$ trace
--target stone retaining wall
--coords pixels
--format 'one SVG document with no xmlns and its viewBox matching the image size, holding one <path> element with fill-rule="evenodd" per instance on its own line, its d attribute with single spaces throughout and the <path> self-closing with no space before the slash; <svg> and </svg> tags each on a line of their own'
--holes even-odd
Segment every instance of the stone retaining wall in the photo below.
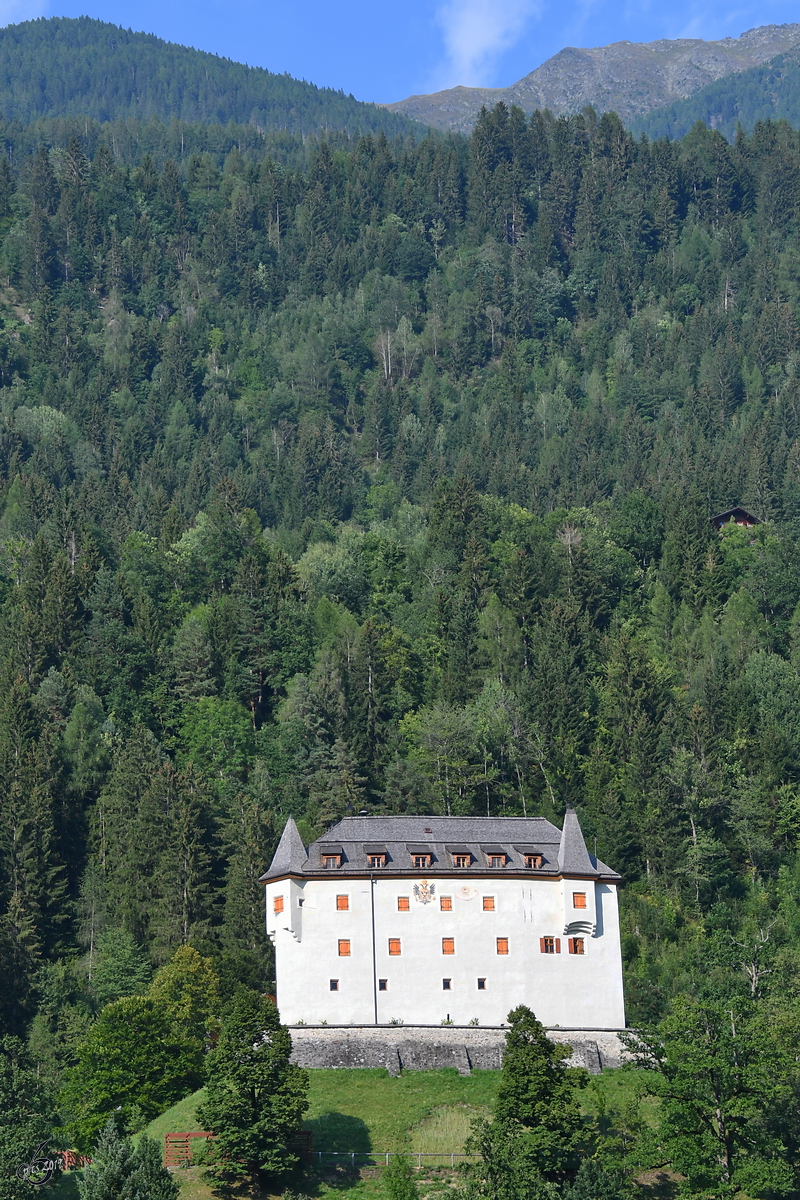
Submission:
<svg viewBox="0 0 800 1200">
<path fill-rule="evenodd" d="M 501 1066 L 506 1030 L 501 1027 L 449 1026 L 291 1026 L 290 1030 L 293 1043 L 292 1061 L 306 1068 L 355 1068 L 382 1067 L 395 1076 L 403 1070 L 429 1070 L 453 1066 L 463 1075 L 468 1075 L 472 1068 L 497 1069 Z M 617 1030 L 547 1030 L 552 1040 L 569 1044 L 573 1050 L 569 1065 L 585 1067 L 591 1074 L 598 1074 L 604 1067 L 619 1067 L 624 1053 Z"/>
</svg>

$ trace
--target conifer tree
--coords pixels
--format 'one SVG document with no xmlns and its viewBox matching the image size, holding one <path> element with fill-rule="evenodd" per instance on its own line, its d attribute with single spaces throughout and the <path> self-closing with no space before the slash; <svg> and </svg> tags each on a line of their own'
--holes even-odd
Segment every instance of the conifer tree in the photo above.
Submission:
<svg viewBox="0 0 800 1200">
<path fill-rule="evenodd" d="M 221 1178 L 241 1178 L 251 1173 L 263 1182 L 280 1180 L 297 1162 L 288 1142 L 299 1127 L 307 1106 L 308 1077 L 306 1072 L 290 1063 L 291 1038 L 287 1029 L 281 1025 L 276 1006 L 269 1000 L 243 988 L 237 992 L 224 1015 L 219 1040 L 208 1056 L 206 1098 L 198 1111 L 198 1117 L 217 1137 L 214 1146 L 214 1174 Z"/>
<path fill-rule="evenodd" d="M 53 1101 L 23 1043 L 14 1036 L 5 1036 L 0 1039 L 0 1199 L 5 1200 L 26 1200 L 34 1188 L 21 1174 L 23 1167 L 34 1159 L 56 1157 L 49 1145 L 53 1137 L 56 1118 Z"/>
</svg>

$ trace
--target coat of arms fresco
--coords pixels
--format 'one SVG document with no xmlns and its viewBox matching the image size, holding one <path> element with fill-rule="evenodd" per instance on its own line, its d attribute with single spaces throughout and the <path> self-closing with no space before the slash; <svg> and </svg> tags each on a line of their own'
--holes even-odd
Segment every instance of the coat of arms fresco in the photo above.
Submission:
<svg viewBox="0 0 800 1200">
<path fill-rule="evenodd" d="M 430 903 L 434 897 L 435 891 L 435 883 L 430 883 L 426 880 L 422 880 L 420 884 L 413 884 L 413 890 L 415 899 L 422 904 Z"/>
</svg>

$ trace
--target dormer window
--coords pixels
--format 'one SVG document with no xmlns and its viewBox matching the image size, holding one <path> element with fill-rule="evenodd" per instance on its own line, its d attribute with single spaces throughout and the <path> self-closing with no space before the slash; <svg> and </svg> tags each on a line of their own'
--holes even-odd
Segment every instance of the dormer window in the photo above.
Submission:
<svg viewBox="0 0 800 1200">
<path fill-rule="evenodd" d="M 525 863 L 526 869 L 532 870 L 541 868 L 543 864 L 542 856 L 537 854 L 525 854 Z"/>
<path fill-rule="evenodd" d="M 500 868 L 504 867 L 506 862 L 505 855 L 489 855 L 489 866 L 492 868 Z"/>
<path fill-rule="evenodd" d="M 486 861 L 490 869 L 504 868 L 508 860 L 508 857 L 504 848 L 500 844 L 483 845 L 481 848 L 486 858 Z"/>
<path fill-rule="evenodd" d="M 467 854 L 454 854 L 453 859 L 453 866 L 459 869 L 464 869 L 469 867 L 471 862 L 471 855 Z"/>
<path fill-rule="evenodd" d="M 412 856 L 413 860 L 413 865 L 415 869 L 426 870 L 431 866 L 431 856 L 426 854 L 416 854 Z"/>
<path fill-rule="evenodd" d="M 382 854 L 372 854 L 368 855 L 369 869 L 379 869 L 384 867 L 386 863 L 386 855 Z"/>
<path fill-rule="evenodd" d="M 322 865 L 324 869 L 338 869 L 341 865 L 341 856 L 337 855 L 323 855 L 322 860 Z"/>
</svg>

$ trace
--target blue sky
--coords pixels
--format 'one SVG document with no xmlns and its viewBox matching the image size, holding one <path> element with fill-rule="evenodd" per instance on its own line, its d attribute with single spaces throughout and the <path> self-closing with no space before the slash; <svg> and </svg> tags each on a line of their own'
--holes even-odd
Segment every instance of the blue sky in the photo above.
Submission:
<svg viewBox="0 0 800 1200">
<path fill-rule="evenodd" d="M 86 14 L 250 63 L 351 92 L 359 99 L 387 102 L 457 84 L 503 86 L 516 81 L 565 45 L 594 46 L 620 40 L 646 41 L 662 37 L 731 37 L 757 25 L 800 21 L 800 4 L 785 0 L 747 1 L 737 4 L 680 0 L 668 5 L 647 0 L 407 0 L 389 4 L 376 0 L 215 0 L 49 0 L 0 0 L 0 24 L 41 16 Z"/>
</svg>

